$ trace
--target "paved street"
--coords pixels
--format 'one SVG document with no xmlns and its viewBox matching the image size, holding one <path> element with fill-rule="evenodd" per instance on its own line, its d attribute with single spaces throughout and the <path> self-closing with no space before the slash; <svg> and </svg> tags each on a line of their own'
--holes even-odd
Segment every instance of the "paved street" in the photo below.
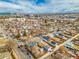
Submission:
<svg viewBox="0 0 79 59">
<path fill-rule="evenodd" d="M 43 59 L 48 56 L 52 54 L 56 51 L 62 46 L 63 46 L 71 41 L 78 36 L 79 36 L 79 34 L 78 34 L 73 37 L 69 39 L 63 43 L 57 46 L 56 47 L 53 51 L 48 53 L 38 59 Z"/>
</svg>

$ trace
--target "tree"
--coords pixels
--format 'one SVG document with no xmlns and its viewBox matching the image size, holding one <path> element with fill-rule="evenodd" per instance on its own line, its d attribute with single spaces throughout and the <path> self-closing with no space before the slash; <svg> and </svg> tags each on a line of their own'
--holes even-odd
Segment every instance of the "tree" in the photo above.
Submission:
<svg viewBox="0 0 79 59">
<path fill-rule="evenodd" d="M 27 34 L 25 30 L 23 36 L 26 36 Z"/>
<path fill-rule="evenodd" d="M 21 36 L 19 32 L 16 36 L 16 38 L 19 38 Z"/>
</svg>

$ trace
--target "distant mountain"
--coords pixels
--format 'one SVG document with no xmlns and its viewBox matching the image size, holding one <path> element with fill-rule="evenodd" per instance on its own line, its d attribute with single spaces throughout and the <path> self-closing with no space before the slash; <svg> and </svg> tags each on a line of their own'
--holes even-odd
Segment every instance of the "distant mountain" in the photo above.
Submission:
<svg viewBox="0 0 79 59">
<path fill-rule="evenodd" d="M 71 14 L 75 15 L 79 15 L 79 13 L 48 13 L 40 14 L 36 14 L 28 13 L 30 14 L 20 13 L 0 13 L 0 16 L 6 16 L 17 15 L 22 16 L 23 15 L 27 16 L 25 15 L 38 15 L 42 16 L 49 15 L 73 15 Z"/>
<path fill-rule="evenodd" d="M 16 13 L 0 13 L 0 16 L 7 16 L 16 15 Z"/>
</svg>

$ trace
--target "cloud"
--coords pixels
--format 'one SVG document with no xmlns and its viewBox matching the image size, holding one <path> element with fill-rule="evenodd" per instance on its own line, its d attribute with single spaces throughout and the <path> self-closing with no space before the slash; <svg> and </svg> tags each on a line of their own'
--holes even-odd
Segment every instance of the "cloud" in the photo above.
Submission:
<svg viewBox="0 0 79 59">
<path fill-rule="evenodd" d="M 14 0 L 0 0 L 0 12 L 15 12 L 26 13 L 61 13 L 74 12 L 79 12 L 79 0 L 16 0 L 18 1 Z M 6 11 L 5 10 L 6 8 Z"/>
</svg>

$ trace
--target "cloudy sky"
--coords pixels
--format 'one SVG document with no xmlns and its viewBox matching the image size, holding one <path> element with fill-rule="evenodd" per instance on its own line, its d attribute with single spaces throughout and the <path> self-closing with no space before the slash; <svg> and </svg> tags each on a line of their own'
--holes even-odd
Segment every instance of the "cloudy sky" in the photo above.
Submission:
<svg viewBox="0 0 79 59">
<path fill-rule="evenodd" d="M 79 11 L 79 0 L 0 0 L 0 13 L 6 13 L 8 12 L 13 13 L 17 13 L 15 12 L 20 13 L 73 13 L 71 12 L 78 13 Z"/>
</svg>

